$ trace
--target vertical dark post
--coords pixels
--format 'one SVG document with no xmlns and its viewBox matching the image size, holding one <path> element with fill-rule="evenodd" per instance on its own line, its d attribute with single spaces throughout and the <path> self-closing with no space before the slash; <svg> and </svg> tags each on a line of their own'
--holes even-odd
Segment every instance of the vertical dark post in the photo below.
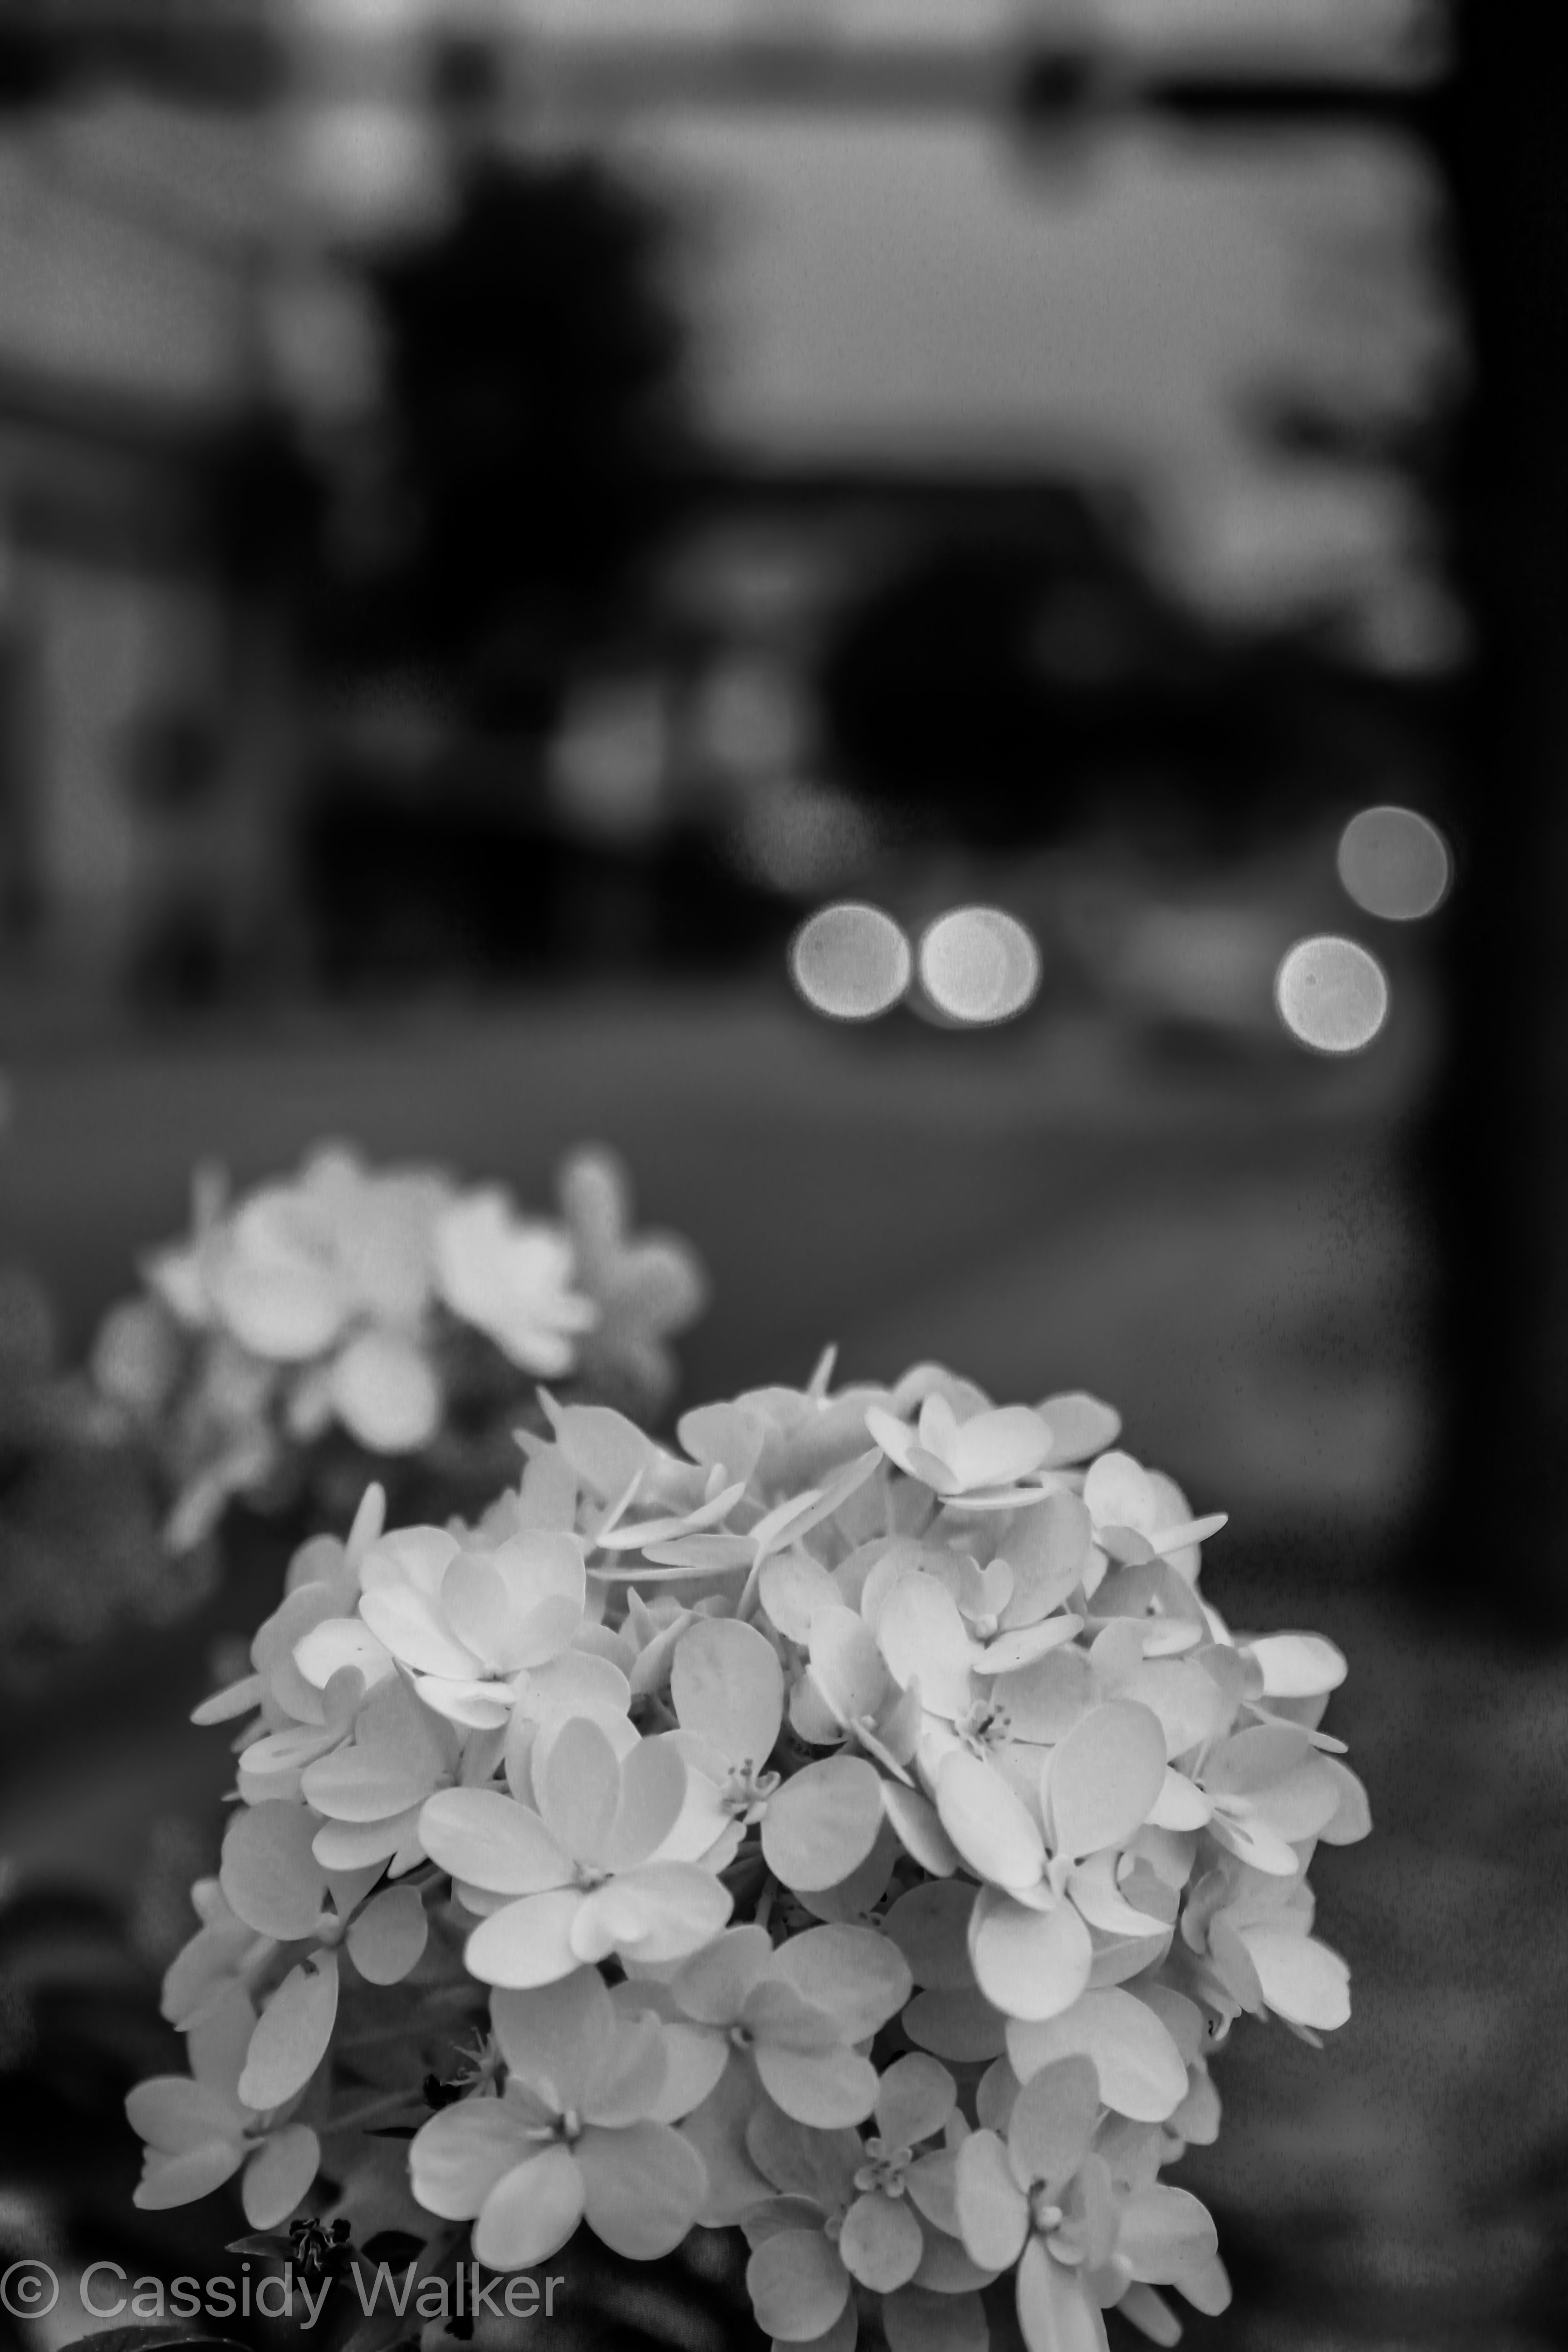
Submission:
<svg viewBox="0 0 1568 2352">
<path fill-rule="evenodd" d="M 1463 756 L 1461 885 L 1452 908 L 1451 1050 L 1442 1099 L 1425 1141 L 1444 1268 L 1449 1417 L 1438 1459 L 1434 1513 L 1416 1562 L 1419 1576 L 1483 1601 L 1489 1591 L 1542 1631 L 1568 1632 L 1568 161 L 1560 12 L 1552 0 L 1463 0 L 1457 17 L 1458 55 L 1438 138 L 1453 195 L 1458 262 L 1472 326 L 1476 376 L 1457 452 L 1454 490 L 1457 553 L 1479 636 Z"/>
</svg>

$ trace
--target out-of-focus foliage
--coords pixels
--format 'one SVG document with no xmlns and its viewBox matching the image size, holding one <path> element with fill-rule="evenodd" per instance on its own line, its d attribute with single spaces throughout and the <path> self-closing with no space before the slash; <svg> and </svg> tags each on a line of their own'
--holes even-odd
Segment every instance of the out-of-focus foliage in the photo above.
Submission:
<svg viewBox="0 0 1568 2352">
<path fill-rule="evenodd" d="M 110 1310 L 94 1342 L 92 1370 L 106 1425 L 142 1441 L 169 1497 L 168 1543 L 176 1556 L 194 1552 L 214 1536 L 232 1501 L 335 1513 L 374 1470 L 395 1475 L 399 1492 L 436 1514 L 481 1501 L 515 1456 L 511 1426 L 528 1410 L 530 1377 L 570 1382 L 573 1392 L 657 1412 L 678 1376 L 668 1340 L 700 1311 L 706 1285 L 693 1250 L 676 1236 L 631 1234 L 629 1187 L 618 1161 L 603 1150 L 578 1151 L 563 1167 L 559 1219 L 526 1218 L 502 1185 L 463 1188 L 432 1167 L 370 1171 L 346 1149 L 318 1150 L 296 1176 L 259 1185 L 233 1200 L 216 1171 L 197 1171 L 191 1235 L 146 1255 L 143 1291 Z"/>
<path fill-rule="evenodd" d="M 16 1269 L 0 1269 L 0 1688 L 23 1686 L 59 1652 L 103 1635 L 125 1620 L 161 1622 L 192 1604 L 205 1588 L 210 1567 L 198 1559 L 172 1559 L 162 1541 L 153 1496 L 142 1464 L 117 1421 L 82 1380 L 60 1372 L 48 1300 L 36 1283 Z"/>
<path fill-rule="evenodd" d="M 408 659 L 435 669 L 468 722 L 502 735 L 538 736 L 556 717 L 570 665 L 585 642 L 624 615 L 637 569 L 670 513 L 670 462 L 680 443 L 681 331 L 662 281 L 663 229 L 648 205 L 595 162 L 487 161 L 468 174 L 455 220 L 432 240 L 385 257 L 371 273 L 384 355 L 384 401 L 371 461 L 350 478 L 337 545 L 347 555 L 350 593 L 335 613 L 345 658 Z"/>
<path fill-rule="evenodd" d="M 1089 501 L 1063 499 L 1047 529 L 952 531 L 939 537 L 851 604 L 825 657 L 820 682 L 826 723 L 846 779 L 897 826 L 915 835 L 1012 847 L 1103 829 L 1121 840 L 1173 840 L 1205 859 L 1248 850 L 1374 793 L 1379 776 L 1415 756 L 1424 738 L 1421 709 L 1342 658 L 1330 636 L 1307 626 L 1240 632 L 1208 619 L 1172 594 L 1140 555 L 1136 529 Z"/>
</svg>

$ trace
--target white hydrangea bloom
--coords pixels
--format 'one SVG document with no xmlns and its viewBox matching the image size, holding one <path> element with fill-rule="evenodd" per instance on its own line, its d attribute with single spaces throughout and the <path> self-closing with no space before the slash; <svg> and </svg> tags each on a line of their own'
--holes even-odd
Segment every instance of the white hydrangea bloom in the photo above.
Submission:
<svg viewBox="0 0 1568 2352">
<path fill-rule="evenodd" d="M 1316 1933 L 1308 1870 L 1316 1844 L 1367 1834 L 1367 1800 L 1321 1717 L 1346 1668 L 1334 1645 L 1305 1633 L 1233 1634 L 1198 1592 L 1202 1546 L 1223 1525 L 1121 1450 L 1114 1412 L 1079 1392 L 1004 1407 L 937 1366 L 836 1392 L 829 1356 L 805 1389 L 760 1389 L 682 1416 L 675 1451 L 613 1408 L 541 1396 L 549 1436 L 527 1435 L 522 1477 L 474 1527 L 386 1528 L 374 1493 L 346 1541 L 307 1544 L 239 1681 L 200 1710 L 202 1720 L 247 1718 L 219 1877 L 197 1889 L 200 1927 L 165 1981 L 165 2011 L 190 2039 L 192 2080 L 140 2085 L 130 2109 L 149 2147 L 143 2202 L 200 2196 L 238 2174 L 252 2223 L 269 2227 L 310 2196 L 320 2143 L 330 2143 L 350 2238 L 385 2210 L 385 2139 L 407 2144 L 407 2185 L 438 2268 L 466 2224 L 473 2259 L 502 2272 L 550 2259 L 583 2224 L 625 2258 L 656 2259 L 697 2225 L 743 2229 L 754 2313 L 775 2341 L 847 2352 L 867 2295 L 893 2352 L 985 2343 L 984 2289 L 1007 2274 L 1030 2352 L 1104 2348 L 1108 2308 L 1161 2344 L 1180 2333 L 1165 2289 L 1214 2314 L 1230 2296 L 1209 2215 L 1163 2174 L 1221 2127 L 1209 2063 L 1241 2014 L 1271 2015 L 1312 2041 L 1348 2016 L 1348 1969 Z M 494 1202 L 464 1230 L 510 1262 L 511 1337 L 533 1348 L 567 1293 Z"/>
</svg>

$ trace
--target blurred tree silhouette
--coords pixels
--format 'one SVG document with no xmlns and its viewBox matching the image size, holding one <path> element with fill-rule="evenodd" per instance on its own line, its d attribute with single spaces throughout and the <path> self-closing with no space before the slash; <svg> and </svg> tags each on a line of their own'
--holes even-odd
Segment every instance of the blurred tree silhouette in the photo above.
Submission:
<svg viewBox="0 0 1568 2352">
<path fill-rule="evenodd" d="M 467 170 L 456 216 L 439 236 L 385 257 L 370 273 L 385 350 L 385 447 L 378 478 L 368 488 L 379 545 L 347 619 L 362 658 L 412 658 L 438 668 L 463 718 L 490 732 L 536 734 L 553 718 L 563 677 L 576 653 L 624 616 L 646 557 L 672 513 L 673 459 L 681 446 L 682 342 L 678 315 L 663 287 L 664 235 L 658 214 L 601 165 L 588 160 L 517 162 L 487 156 Z"/>
<path fill-rule="evenodd" d="M 980 844 L 1043 843 L 1089 824 L 1113 824 L 1204 857 L 1255 848 L 1259 841 L 1343 803 L 1346 811 L 1415 756 L 1421 724 L 1418 697 L 1355 667 L 1340 654 L 1326 625 L 1230 632 L 1178 602 L 1142 563 L 1134 531 L 1085 502 L 1016 530 L 956 529 L 935 535 L 849 611 L 823 666 L 822 688 L 828 727 L 848 782 L 915 830 L 925 828 Z"/>
</svg>

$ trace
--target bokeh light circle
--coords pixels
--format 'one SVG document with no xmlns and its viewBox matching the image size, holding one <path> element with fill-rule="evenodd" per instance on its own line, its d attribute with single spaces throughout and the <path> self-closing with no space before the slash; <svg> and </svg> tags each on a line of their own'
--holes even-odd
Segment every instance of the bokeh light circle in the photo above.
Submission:
<svg viewBox="0 0 1568 2352">
<path fill-rule="evenodd" d="M 1379 961 L 1357 941 L 1327 934 L 1299 940 L 1283 958 L 1275 979 L 1275 1000 L 1281 1020 L 1299 1042 L 1321 1054 L 1345 1055 L 1368 1046 L 1384 1026 L 1390 1007 L 1390 984 Z"/>
<path fill-rule="evenodd" d="M 1017 919 L 994 907 L 973 906 L 952 910 L 933 921 L 923 932 L 917 954 L 922 987 L 932 1003 L 950 1019 L 968 1024 L 990 1024 L 1014 1018 L 1032 1001 L 1040 982 L 1040 952 L 1029 929 Z"/>
<path fill-rule="evenodd" d="M 1357 906 L 1385 921 L 1416 920 L 1434 912 L 1447 896 L 1451 877 L 1451 857 L 1438 828 L 1415 811 L 1392 804 L 1361 810 L 1345 826 L 1339 844 L 1336 865 L 1342 886 Z"/>
<path fill-rule="evenodd" d="M 912 956 L 907 938 L 893 919 L 879 908 L 860 902 L 837 902 L 817 910 L 796 932 L 789 951 L 790 971 L 798 992 L 814 1009 L 838 1021 L 868 1020 L 887 1012 L 904 995 L 912 975 Z"/>
</svg>

